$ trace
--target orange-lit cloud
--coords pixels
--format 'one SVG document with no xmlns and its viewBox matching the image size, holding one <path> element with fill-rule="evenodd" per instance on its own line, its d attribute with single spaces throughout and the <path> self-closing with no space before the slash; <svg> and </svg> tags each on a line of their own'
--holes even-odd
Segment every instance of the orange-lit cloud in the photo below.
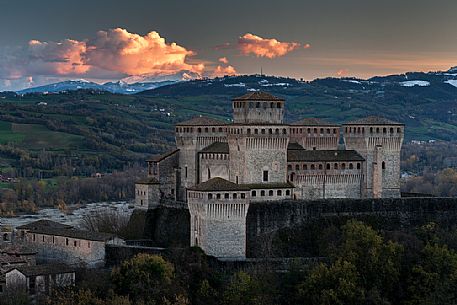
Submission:
<svg viewBox="0 0 457 305">
<path fill-rule="evenodd" d="M 219 65 L 219 66 L 216 67 L 212 74 L 213 77 L 220 77 L 228 75 L 235 75 L 237 74 L 236 69 L 232 66 L 231 65 L 224 67 Z"/>
<path fill-rule="evenodd" d="M 224 64 L 228 64 L 229 62 L 227 58 L 226 57 L 222 57 L 218 59 L 218 61 Z"/>
<path fill-rule="evenodd" d="M 84 55 L 86 51 L 86 43 L 70 39 L 66 39 L 60 42 L 43 42 L 36 40 L 32 40 L 28 43 L 28 47 L 26 52 L 28 56 L 26 69 L 28 73 L 33 75 L 37 74 L 46 75 L 75 75 L 87 73 L 91 67 L 84 62 Z"/>
<path fill-rule="evenodd" d="M 156 75 L 167 75 L 185 71 L 200 75 L 204 72 L 205 67 L 204 63 L 188 63 L 188 57 L 196 54 L 190 50 L 175 43 L 168 43 L 156 32 L 151 32 L 144 36 L 132 33 L 120 28 L 104 31 L 99 31 L 94 38 L 81 41 L 67 39 L 57 42 L 44 42 L 32 39 L 26 46 L 12 50 L 0 50 L 0 79 L 14 80 L 37 76 L 82 76 L 96 78 L 122 77 L 141 74 Z"/>
<path fill-rule="evenodd" d="M 295 42 L 281 42 L 276 39 L 272 38 L 263 38 L 253 34 L 248 33 L 238 39 L 238 47 L 242 54 L 248 55 L 252 54 L 259 57 L 273 58 L 283 56 L 290 52 L 295 50 L 300 47 L 300 44 Z"/>
<path fill-rule="evenodd" d="M 341 69 L 337 71 L 336 74 L 336 75 L 340 77 L 347 76 L 349 71 L 346 69 Z"/>
<path fill-rule="evenodd" d="M 155 31 L 151 32 L 144 36 L 131 33 L 124 29 L 118 28 L 107 31 L 99 31 L 94 39 L 87 41 L 88 46 L 86 55 L 87 63 L 108 70 L 123 73 L 128 75 L 151 74 L 169 74 L 185 70 L 201 73 L 204 68 L 204 64 L 196 64 L 194 65 L 186 63 L 186 57 L 195 53 L 175 43 L 168 43 Z"/>
</svg>

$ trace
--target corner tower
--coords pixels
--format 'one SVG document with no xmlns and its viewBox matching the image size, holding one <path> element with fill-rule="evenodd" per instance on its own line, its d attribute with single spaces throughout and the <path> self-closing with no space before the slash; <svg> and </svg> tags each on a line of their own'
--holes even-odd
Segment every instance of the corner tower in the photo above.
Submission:
<svg viewBox="0 0 457 305">
<path fill-rule="evenodd" d="M 366 159 L 366 180 L 364 184 L 365 188 L 365 197 L 372 198 L 381 198 L 400 197 L 400 152 L 404 137 L 404 124 L 399 123 L 380 117 L 372 116 L 365 118 L 350 122 L 343 125 L 346 149 L 354 149 Z"/>
<path fill-rule="evenodd" d="M 261 92 L 251 92 L 233 100 L 234 123 L 228 127 L 228 132 L 227 136 L 228 140 L 230 157 L 230 181 L 242 184 L 256 184 L 283 183 L 287 182 L 287 148 L 289 140 L 289 127 L 283 124 L 284 116 L 284 100 L 267 93 Z"/>
</svg>

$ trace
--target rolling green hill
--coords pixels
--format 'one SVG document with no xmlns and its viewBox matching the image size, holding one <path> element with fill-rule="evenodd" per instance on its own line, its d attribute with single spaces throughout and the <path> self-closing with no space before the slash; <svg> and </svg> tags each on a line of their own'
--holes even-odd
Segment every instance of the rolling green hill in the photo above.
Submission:
<svg viewBox="0 0 457 305">
<path fill-rule="evenodd" d="M 128 96 L 96 91 L 81 90 L 56 94 L 37 94 L 17 95 L 10 93 L 0 93 L 0 171 L 30 177 L 53 177 L 61 175 L 88 175 L 98 172 L 107 172 L 143 162 L 147 156 L 165 151 L 174 144 L 174 124 L 197 115 L 206 115 L 230 121 L 231 113 L 231 98 L 244 94 L 248 90 L 263 90 L 286 99 L 286 120 L 290 122 L 306 117 L 317 117 L 340 123 L 368 115 L 377 114 L 406 124 L 406 140 L 457 140 L 457 88 L 444 82 L 448 76 L 422 73 L 365 80 L 345 79 L 322 79 L 309 82 L 304 82 L 293 79 L 258 75 L 229 77 L 183 82 Z M 417 79 L 430 84 L 426 86 L 402 86 L 404 79 Z"/>
</svg>

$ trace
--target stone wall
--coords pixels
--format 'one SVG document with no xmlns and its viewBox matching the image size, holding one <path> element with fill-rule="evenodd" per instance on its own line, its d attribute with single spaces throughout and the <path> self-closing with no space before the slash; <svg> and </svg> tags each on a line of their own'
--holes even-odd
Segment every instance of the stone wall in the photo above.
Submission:
<svg viewBox="0 0 457 305">
<path fill-rule="evenodd" d="M 292 230 L 292 236 L 295 228 L 312 225 L 318 222 L 324 225 L 336 224 L 340 225 L 348 219 L 355 218 L 371 223 L 376 223 L 381 228 L 391 230 L 395 229 L 406 230 L 432 221 L 446 227 L 454 226 L 457 222 L 457 198 L 386 198 L 382 199 L 333 199 L 310 201 L 291 201 L 273 202 L 251 203 L 248 213 L 247 220 L 247 257 L 253 257 L 260 256 L 275 249 L 265 249 L 271 247 L 276 234 L 282 230 L 287 229 Z M 314 235 L 307 238 L 316 238 Z"/>
<path fill-rule="evenodd" d="M 159 205 L 160 199 L 160 184 L 135 183 L 135 209 L 139 209 L 146 210 L 150 208 L 153 208 Z"/>
</svg>

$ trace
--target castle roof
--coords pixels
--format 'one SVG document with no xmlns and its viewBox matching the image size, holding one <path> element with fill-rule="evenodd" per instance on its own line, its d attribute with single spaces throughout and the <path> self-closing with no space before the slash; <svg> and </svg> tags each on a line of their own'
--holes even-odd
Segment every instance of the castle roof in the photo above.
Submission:
<svg viewBox="0 0 457 305">
<path fill-rule="evenodd" d="M 287 150 L 306 150 L 301 145 L 296 142 L 289 142 L 288 145 Z"/>
<path fill-rule="evenodd" d="M 208 181 L 201 183 L 190 189 L 190 190 L 197 191 L 207 192 L 208 191 L 248 191 L 250 190 L 247 186 L 239 184 L 234 183 L 219 177 L 214 177 L 216 178 L 209 179 Z"/>
<path fill-rule="evenodd" d="M 63 224 L 50 220 L 39 220 L 23 225 L 19 226 L 15 229 L 26 230 L 33 230 L 43 228 L 65 229 L 73 228 L 71 227 L 73 226 Z"/>
<path fill-rule="evenodd" d="M 160 184 L 160 183 L 156 178 L 152 177 L 149 177 L 142 179 L 134 183 L 139 184 L 143 184 L 147 185 Z"/>
<path fill-rule="evenodd" d="M 315 162 L 344 161 L 364 161 L 365 159 L 358 153 L 354 150 L 287 150 L 287 162 L 297 162 L 304 161 Z"/>
<path fill-rule="evenodd" d="M 378 116 L 369 116 L 367 117 L 347 122 L 343 125 L 404 125 L 404 124 L 396 122 L 386 118 Z"/>
<path fill-rule="evenodd" d="M 215 142 L 201 150 L 200 152 L 205 153 L 217 153 L 228 154 L 229 152 L 229 147 L 228 143 L 224 142 Z"/>
<path fill-rule="evenodd" d="M 16 256 L 30 255 L 34 255 L 38 252 L 30 247 L 20 244 L 10 244 L 0 248 L 0 254 L 5 253 L 9 255 Z M 1 254 L 0 257 L 2 257 Z"/>
<path fill-rule="evenodd" d="M 48 265 L 43 265 L 23 266 L 19 266 L 14 268 L 7 272 L 11 272 L 13 270 L 17 270 L 23 274 L 28 277 L 33 276 L 43 275 L 56 274 L 72 273 L 75 272 L 75 269 L 68 266 L 64 264 L 46 264 Z"/>
<path fill-rule="evenodd" d="M 116 236 L 112 234 L 89 231 L 80 230 L 68 225 L 63 224 L 49 220 L 39 220 L 34 222 L 24 225 L 17 227 L 17 229 L 25 229 L 32 233 L 51 235 L 68 237 L 72 238 L 88 240 L 97 241 L 106 241 Z"/>
<path fill-rule="evenodd" d="M 284 99 L 276 97 L 268 93 L 259 91 L 254 91 L 256 92 L 249 92 L 239 97 L 232 99 L 232 101 L 285 101 Z"/>
<path fill-rule="evenodd" d="M 179 149 L 174 149 L 172 150 L 167 152 L 163 154 L 152 156 L 151 159 L 147 160 L 148 161 L 155 162 L 159 162 L 171 156 L 179 151 Z"/>
<path fill-rule="evenodd" d="M 306 126 L 333 126 L 337 127 L 340 125 L 332 123 L 331 123 L 322 119 L 316 118 L 304 118 L 304 119 L 291 123 L 291 125 Z"/>
<path fill-rule="evenodd" d="M 195 117 L 189 120 L 176 124 L 176 126 L 211 126 L 215 125 L 217 126 L 222 125 L 226 125 L 226 122 L 212 118 L 208 117 L 200 116 L 199 117 Z"/>
</svg>

